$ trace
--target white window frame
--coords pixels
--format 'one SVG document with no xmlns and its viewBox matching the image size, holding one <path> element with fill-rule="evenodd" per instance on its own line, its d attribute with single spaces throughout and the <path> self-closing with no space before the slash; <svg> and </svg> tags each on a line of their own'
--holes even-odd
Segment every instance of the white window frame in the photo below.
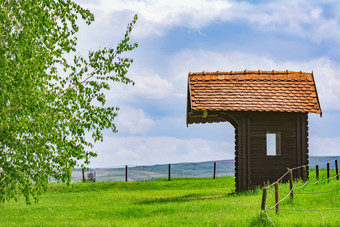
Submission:
<svg viewBox="0 0 340 227">
<path fill-rule="evenodd" d="M 266 136 L 265 134 L 266 142 L 266 156 L 273 157 L 277 157 L 281 156 L 281 132 L 279 131 L 266 131 Z M 269 145 L 267 140 L 268 134 L 275 134 L 275 144 L 276 148 L 275 149 L 275 153 L 267 153 L 269 152 L 268 148 L 268 144 Z"/>
</svg>

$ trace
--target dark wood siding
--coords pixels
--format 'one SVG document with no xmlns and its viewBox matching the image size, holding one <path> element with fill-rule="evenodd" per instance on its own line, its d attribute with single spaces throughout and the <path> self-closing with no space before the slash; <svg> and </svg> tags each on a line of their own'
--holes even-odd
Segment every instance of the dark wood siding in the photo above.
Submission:
<svg viewBox="0 0 340 227">
<path fill-rule="evenodd" d="M 302 165 L 308 165 L 308 127 L 307 114 L 295 113 L 265 112 L 236 112 L 231 114 L 234 119 L 238 119 L 239 124 L 235 133 L 238 133 L 235 137 L 236 144 L 235 149 L 235 161 L 236 190 L 240 191 L 251 188 L 255 186 L 262 185 L 267 182 L 273 182 L 283 175 L 287 171 L 287 167 L 291 168 Z M 266 131 L 279 131 L 281 134 L 281 156 L 267 156 L 266 151 Z M 294 171 L 294 177 L 301 177 L 301 171 Z M 284 178 L 286 181 L 288 178 Z"/>
<path fill-rule="evenodd" d="M 288 167 L 292 168 L 297 166 L 308 165 L 308 117 L 307 113 L 262 112 L 242 112 L 220 111 L 209 111 L 208 117 L 202 118 L 203 111 L 200 111 L 193 114 L 189 123 L 199 122 L 204 123 L 229 121 L 235 128 L 235 179 L 236 191 L 246 190 L 268 182 L 274 182 L 286 172 Z M 266 131 L 279 131 L 281 135 L 281 156 L 266 156 Z M 302 170 L 293 171 L 295 178 L 302 177 Z M 287 176 L 284 180 L 289 180 Z"/>
</svg>

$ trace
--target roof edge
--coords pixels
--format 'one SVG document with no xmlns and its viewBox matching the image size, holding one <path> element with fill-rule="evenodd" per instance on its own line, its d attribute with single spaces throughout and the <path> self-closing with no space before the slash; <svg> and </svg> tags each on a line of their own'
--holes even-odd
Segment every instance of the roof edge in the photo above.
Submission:
<svg viewBox="0 0 340 227">
<path fill-rule="evenodd" d="M 300 72 L 294 71 L 289 71 L 288 69 L 285 71 L 274 71 L 276 70 L 268 71 L 264 71 L 260 70 L 254 71 L 248 71 L 247 69 L 243 71 L 232 71 L 226 72 L 221 71 L 209 72 L 204 71 L 202 72 L 189 72 L 189 76 L 204 75 L 229 75 L 248 74 L 292 74 L 299 73 L 301 74 L 305 73 L 310 74 L 310 73 L 299 71 Z"/>
<path fill-rule="evenodd" d="M 315 81 L 313 71 L 311 73 L 314 87 L 315 89 L 316 96 L 320 111 L 320 117 L 322 117 L 322 111 L 319 99 L 317 90 Z"/>
<path fill-rule="evenodd" d="M 186 113 L 187 111 L 186 116 L 187 114 L 186 118 L 186 122 L 187 126 L 188 127 L 189 110 L 189 104 L 190 106 L 190 112 L 192 112 L 192 105 L 191 94 L 190 79 L 189 75 L 188 74 L 188 79 L 187 94 L 188 98 L 187 96 L 187 109 Z"/>
</svg>

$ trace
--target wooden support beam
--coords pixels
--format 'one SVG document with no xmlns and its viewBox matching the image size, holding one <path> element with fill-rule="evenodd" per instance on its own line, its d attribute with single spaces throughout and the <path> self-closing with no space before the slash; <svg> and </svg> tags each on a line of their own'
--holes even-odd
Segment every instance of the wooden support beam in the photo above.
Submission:
<svg viewBox="0 0 340 227">
<path fill-rule="evenodd" d="M 290 187 L 290 192 L 291 198 L 292 200 L 294 196 L 293 195 L 293 173 L 291 169 L 287 168 L 289 173 L 289 177 Z"/>
<path fill-rule="evenodd" d="M 307 167 L 305 164 L 303 167 L 303 180 L 305 180 L 306 182 L 307 178 Z"/>
</svg>

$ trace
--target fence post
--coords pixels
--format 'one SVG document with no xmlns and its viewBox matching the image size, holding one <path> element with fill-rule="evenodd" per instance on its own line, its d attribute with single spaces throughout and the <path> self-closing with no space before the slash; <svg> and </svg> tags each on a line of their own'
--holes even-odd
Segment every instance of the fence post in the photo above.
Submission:
<svg viewBox="0 0 340 227">
<path fill-rule="evenodd" d="M 307 167 L 305 164 L 303 167 L 303 180 L 305 180 L 306 182 L 307 178 Z"/>
<path fill-rule="evenodd" d="M 291 199 L 293 199 L 293 173 L 291 169 L 289 168 L 287 168 L 289 173 L 289 177 L 290 187 L 290 191 Z"/>
<path fill-rule="evenodd" d="M 263 189 L 262 201 L 261 206 L 261 210 L 265 211 L 266 204 L 267 190 L 269 188 L 265 187 Z"/>
<path fill-rule="evenodd" d="M 94 170 L 94 183 L 96 180 L 96 170 Z"/>
<path fill-rule="evenodd" d="M 329 163 L 327 163 L 327 182 L 329 182 L 330 172 L 330 171 L 329 168 L 330 170 L 329 166 L 330 168 Z"/>
<path fill-rule="evenodd" d="M 82 181 L 85 182 L 85 171 L 83 166 L 82 171 Z"/>
<path fill-rule="evenodd" d="M 171 164 L 169 164 L 168 167 L 168 181 L 172 180 L 171 179 Z"/>
<path fill-rule="evenodd" d="M 277 215 L 279 211 L 279 196 L 278 187 L 278 183 L 275 183 L 274 187 L 275 185 L 275 208 Z"/>
<path fill-rule="evenodd" d="M 316 165 L 316 179 L 319 180 L 319 165 Z"/>
<path fill-rule="evenodd" d="M 125 169 L 125 182 L 128 182 L 128 167 L 126 164 Z"/>
<path fill-rule="evenodd" d="M 338 167 L 338 162 L 336 159 L 335 162 L 336 176 L 337 180 L 339 180 L 339 176 Z"/>
<path fill-rule="evenodd" d="M 215 179 L 216 175 L 216 162 L 214 162 L 214 166 L 213 175 L 213 179 Z"/>
</svg>

